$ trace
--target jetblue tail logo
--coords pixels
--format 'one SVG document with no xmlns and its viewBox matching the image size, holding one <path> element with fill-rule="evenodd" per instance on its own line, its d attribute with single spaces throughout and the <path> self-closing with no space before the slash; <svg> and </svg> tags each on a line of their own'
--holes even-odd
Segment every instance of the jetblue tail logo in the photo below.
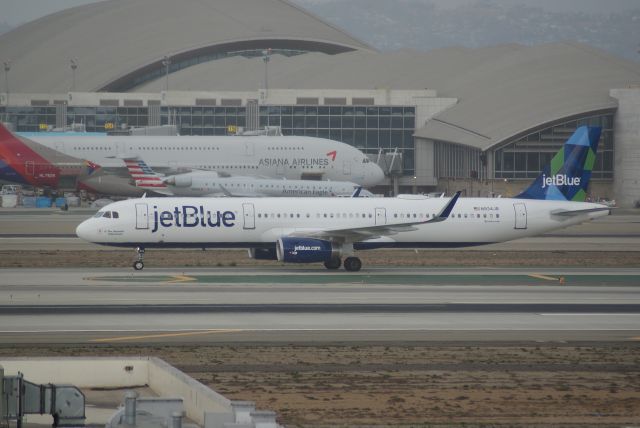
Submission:
<svg viewBox="0 0 640 428">
<path fill-rule="evenodd" d="M 552 159 L 550 164 L 545 166 L 540 176 L 523 192 L 516 198 L 579 201 L 585 201 L 587 189 L 596 157 L 598 143 L 600 138 L 601 128 L 582 126 L 577 129 L 560 150 Z"/>
</svg>

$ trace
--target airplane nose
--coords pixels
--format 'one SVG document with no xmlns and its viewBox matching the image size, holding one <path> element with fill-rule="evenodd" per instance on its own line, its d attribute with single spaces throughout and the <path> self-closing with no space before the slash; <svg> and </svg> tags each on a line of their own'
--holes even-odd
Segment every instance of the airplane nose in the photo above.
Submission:
<svg viewBox="0 0 640 428">
<path fill-rule="evenodd" d="M 90 221 L 86 220 L 77 226 L 76 231 L 76 235 L 83 240 L 91 242 L 91 230 Z"/>
</svg>

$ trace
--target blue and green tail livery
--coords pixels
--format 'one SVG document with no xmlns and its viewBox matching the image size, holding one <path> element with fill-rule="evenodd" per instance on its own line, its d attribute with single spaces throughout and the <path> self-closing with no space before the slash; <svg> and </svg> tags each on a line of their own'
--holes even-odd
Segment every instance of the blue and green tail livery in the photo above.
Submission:
<svg viewBox="0 0 640 428">
<path fill-rule="evenodd" d="M 601 127 L 594 127 L 580 126 L 565 143 L 558 153 L 553 157 L 550 164 L 545 166 L 540 176 L 523 192 L 516 198 L 576 201 L 580 202 L 585 201 L 587 189 L 596 157 L 598 143 L 600 138 Z"/>
</svg>

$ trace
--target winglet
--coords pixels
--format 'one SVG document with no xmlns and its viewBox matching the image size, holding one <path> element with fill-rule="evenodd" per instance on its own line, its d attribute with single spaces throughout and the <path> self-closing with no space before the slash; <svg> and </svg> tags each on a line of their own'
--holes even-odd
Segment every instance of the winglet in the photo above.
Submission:
<svg viewBox="0 0 640 428">
<path fill-rule="evenodd" d="M 447 219 L 451 213 L 462 191 L 457 191 L 447 204 L 437 216 L 424 223 L 430 223 L 439 222 L 443 221 Z"/>
<path fill-rule="evenodd" d="M 361 192 L 363 188 L 362 186 L 357 186 L 351 196 L 352 198 L 356 198 L 359 197 Z"/>
</svg>

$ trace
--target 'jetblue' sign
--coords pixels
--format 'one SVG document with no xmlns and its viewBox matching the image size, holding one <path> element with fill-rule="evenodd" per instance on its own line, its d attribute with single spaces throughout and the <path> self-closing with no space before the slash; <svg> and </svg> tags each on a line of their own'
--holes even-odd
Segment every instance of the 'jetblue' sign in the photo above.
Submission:
<svg viewBox="0 0 640 428">
<path fill-rule="evenodd" d="M 230 211 L 216 211 L 206 210 L 201 204 L 199 207 L 186 205 L 179 207 L 174 207 L 173 211 L 158 211 L 157 206 L 154 205 L 152 234 L 160 228 L 178 227 L 181 228 L 190 228 L 201 227 L 205 228 L 234 227 L 236 218 L 234 213 Z"/>
</svg>

